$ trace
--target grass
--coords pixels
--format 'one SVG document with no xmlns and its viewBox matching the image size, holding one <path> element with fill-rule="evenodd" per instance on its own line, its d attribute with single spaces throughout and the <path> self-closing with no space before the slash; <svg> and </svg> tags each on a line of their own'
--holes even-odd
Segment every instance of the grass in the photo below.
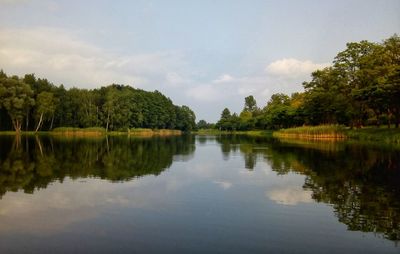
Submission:
<svg viewBox="0 0 400 254">
<path fill-rule="evenodd" d="M 367 128 L 348 130 L 346 130 L 346 136 L 351 139 L 353 140 L 366 141 L 379 142 L 389 144 L 389 143 L 394 144 L 400 144 L 400 129 L 391 128 L 383 127 L 379 128 L 373 127 L 367 127 Z"/>
<path fill-rule="evenodd" d="M 43 134 L 44 132 L 27 131 L 21 131 L 20 134 L 23 135 L 30 135 Z M 16 132 L 14 131 L 0 131 L 0 135 L 5 136 L 12 136 L 16 135 Z"/>
<path fill-rule="evenodd" d="M 260 130 L 240 131 L 224 131 L 216 129 L 201 129 L 199 130 L 191 132 L 194 134 L 201 135 L 240 135 L 259 136 L 272 136 L 272 131 L 270 130 Z"/>
<path fill-rule="evenodd" d="M 23 131 L 19 133 L 22 135 L 45 135 L 49 134 L 54 136 L 73 137 L 99 137 L 108 135 L 111 136 L 121 136 L 123 135 L 144 137 L 159 136 L 172 136 L 181 135 L 182 131 L 178 130 L 162 129 L 154 129 L 136 128 L 130 129 L 126 131 L 112 131 L 106 132 L 105 128 L 99 127 L 80 128 L 72 127 L 59 127 L 49 131 L 43 131 L 39 132 L 29 131 Z M 16 135 L 16 131 L 0 131 L 0 135 L 6 136 L 7 135 L 12 136 Z"/>
<path fill-rule="evenodd" d="M 336 125 L 322 125 L 318 126 L 308 126 L 285 129 L 273 132 L 273 137 L 284 138 L 304 139 L 317 140 L 342 140 L 344 139 L 349 140 L 371 142 L 386 144 L 400 144 L 400 129 L 391 128 L 383 127 L 379 128 L 375 127 L 366 127 L 359 129 L 351 129 L 347 127 Z"/>
<path fill-rule="evenodd" d="M 98 127 L 83 128 L 65 127 L 60 127 L 56 128 L 50 132 L 48 132 L 52 135 L 72 136 L 74 137 L 87 136 L 91 137 L 102 136 L 106 134 L 106 130 L 104 128 Z"/>
<path fill-rule="evenodd" d="M 288 138 L 309 139 L 328 139 L 332 140 L 343 139 L 347 138 L 346 134 L 346 129 L 344 126 L 336 125 L 320 125 L 318 126 L 305 126 L 293 128 L 286 129 L 282 129 L 278 131 L 273 132 L 273 137 L 284 138 Z"/>
<path fill-rule="evenodd" d="M 128 135 L 131 136 L 139 136 L 143 137 L 150 136 L 172 136 L 181 135 L 182 133 L 183 132 L 179 130 L 161 129 L 151 129 L 139 128 L 136 128 L 128 130 Z"/>
</svg>

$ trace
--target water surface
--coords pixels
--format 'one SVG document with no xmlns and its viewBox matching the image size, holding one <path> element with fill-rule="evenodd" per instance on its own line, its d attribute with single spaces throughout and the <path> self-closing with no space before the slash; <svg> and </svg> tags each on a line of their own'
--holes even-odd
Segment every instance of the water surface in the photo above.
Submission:
<svg viewBox="0 0 400 254">
<path fill-rule="evenodd" d="M 291 143 L 270 139 L 241 136 L 183 136 L 179 137 L 145 139 L 120 137 L 91 139 L 64 139 L 45 137 L 0 138 L 0 253 L 98 253 L 121 252 L 163 253 L 168 252 L 203 253 L 263 253 L 268 252 L 291 253 L 400 253 L 400 154 L 398 150 L 382 147 L 340 143 Z"/>
</svg>

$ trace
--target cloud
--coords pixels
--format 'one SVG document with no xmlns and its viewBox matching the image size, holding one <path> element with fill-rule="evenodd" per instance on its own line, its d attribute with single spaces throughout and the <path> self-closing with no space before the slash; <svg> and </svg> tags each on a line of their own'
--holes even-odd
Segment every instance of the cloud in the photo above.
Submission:
<svg viewBox="0 0 400 254">
<path fill-rule="evenodd" d="M 297 59 L 291 58 L 284 58 L 273 62 L 268 65 L 265 69 L 267 73 L 275 76 L 279 76 L 290 77 L 294 78 L 299 77 L 306 75 L 310 75 L 315 70 L 324 68 L 330 65 L 329 63 L 315 63 L 309 60 L 302 61 Z"/>
<path fill-rule="evenodd" d="M 231 182 L 225 181 L 214 181 L 215 184 L 219 185 L 219 187 L 220 187 L 225 190 L 226 190 L 232 187 L 233 184 Z"/>
<path fill-rule="evenodd" d="M 215 83 L 222 83 L 231 82 L 235 80 L 231 75 L 227 74 L 224 74 L 220 76 L 216 79 L 211 82 Z"/>
<path fill-rule="evenodd" d="M 183 84 L 190 82 L 191 81 L 184 78 L 180 75 L 174 72 L 168 72 L 166 75 L 165 80 L 166 78 L 167 83 L 174 87 L 178 87 L 182 85 Z"/>
<path fill-rule="evenodd" d="M 192 87 L 187 90 L 186 91 L 186 95 L 189 97 L 194 99 L 198 101 L 209 102 L 215 101 L 221 98 L 221 96 L 225 95 L 218 89 L 214 86 L 209 84 L 201 84 L 194 87 Z"/>
<path fill-rule="evenodd" d="M 28 0 L 0 0 L 0 5 L 7 5 L 18 4 L 26 2 L 28 2 Z"/>
<path fill-rule="evenodd" d="M 273 201 L 274 201 L 279 204 L 288 205 L 295 205 L 299 203 L 312 203 L 313 201 L 311 195 L 311 191 L 306 191 L 296 186 L 288 186 L 284 187 L 280 187 L 276 189 L 269 191 L 266 192 L 266 196 Z"/>
<path fill-rule="evenodd" d="M 113 83 L 129 84 L 142 87 L 153 88 L 154 80 L 164 80 L 165 73 L 172 73 L 184 66 L 182 53 L 176 52 L 156 52 L 147 54 L 121 55 L 96 46 L 82 40 L 74 32 L 53 28 L 32 28 L 28 29 L 0 29 L 0 66 L 8 73 L 21 75 L 25 73 L 35 73 L 39 76 L 48 78 L 57 83 L 64 83 L 67 87 L 76 86 L 92 88 Z M 176 83 L 180 83 L 179 76 L 169 75 L 169 80 Z"/>
</svg>

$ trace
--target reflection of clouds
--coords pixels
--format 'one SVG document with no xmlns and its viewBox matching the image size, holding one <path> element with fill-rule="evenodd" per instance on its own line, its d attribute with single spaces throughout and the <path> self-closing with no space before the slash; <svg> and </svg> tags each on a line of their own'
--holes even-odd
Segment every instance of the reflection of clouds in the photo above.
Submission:
<svg viewBox="0 0 400 254">
<path fill-rule="evenodd" d="M 312 203 L 311 191 L 306 191 L 296 186 L 288 186 L 286 187 L 280 187 L 266 192 L 266 196 L 272 200 L 279 204 L 288 205 L 295 205 L 299 203 Z"/>
<path fill-rule="evenodd" d="M 225 181 L 214 181 L 215 184 L 219 185 L 222 189 L 226 190 L 232 187 L 233 184 L 231 182 Z"/>
<path fill-rule="evenodd" d="M 153 191 L 149 188 L 146 188 L 149 183 L 148 179 L 142 178 L 141 181 L 133 181 L 122 184 L 115 184 L 104 180 L 96 179 L 86 179 L 84 182 L 67 179 L 62 183 L 55 183 L 45 189 L 35 191 L 34 195 L 27 194 L 19 192 L 15 193 L 7 193 L 0 201 L 0 234 L 6 232 L 52 233 L 55 231 L 61 231 L 71 224 L 95 218 L 106 209 L 114 209 L 120 207 L 143 207 L 153 202 L 157 202 L 161 203 L 162 197 L 158 189 Z"/>
</svg>

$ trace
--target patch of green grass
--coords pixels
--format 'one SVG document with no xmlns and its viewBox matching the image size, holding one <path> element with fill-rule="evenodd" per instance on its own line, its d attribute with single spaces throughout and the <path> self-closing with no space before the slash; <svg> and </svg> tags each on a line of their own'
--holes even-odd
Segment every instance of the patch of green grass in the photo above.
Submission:
<svg viewBox="0 0 400 254">
<path fill-rule="evenodd" d="M 85 128 L 67 127 L 57 127 L 52 130 L 52 132 L 87 132 L 106 132 L 105 128 L 99 127 L 91 127 Z"/>
<path fill-rule="evenodd" d="M 191 132 L 194 134 L 201 135 L 240 135 L 259 136 L 272 136 L 272 131 L 270 130 L 260 130 L 240 131 L 224 131 L 216 129 L 201 129 L 199 130 Z"/>
<path fill-rule="evenodd" d="M 354 129 L 352 130 L 348 129 L 345 133 L 347 137 L 354 140 L 365 141 L 375 141 L 388 144 L 391 143 L 396 144 L 400 144 L 400 129 L 390 128 L 390 129 L 386 127 L 379 128 L 375 127 L 369 127 L 365 128 L 359 129 Z"/>
<path fill-rule="evenodd" d="M 339 125 L 320 125 L 318 126 L 306 126 L 284 129 L 282 129 L 273 133 L 273 136 L 278 137 L 291 137 L 295 138 L 316 139 L 342 139 L 346 137 L 345 133 L 346 127 Z"/>
<path fill-rule="evenodd" d="M 70 136 L 74 137 L 81 136 L 102 136 L 107 134 L 105 129 L 101 127 L 78 128 L 73 127 L 58 127 L 51 131 L 50 134 L 55 135 Z"/>
<path fill-rule="evenodd" d="M 45 135 L 49 132 L 43 131 L 36 132 L 34 131 L 22 131 L 18 134 L 25 136 L 40 135 Z M 0 135 L 5 136 L 13 136 L 17 134 L 17 132 L 15 131 L 0 131 Z"/>
<path fill-rule="evenodd" d="M 183 132 L 179 130 L 165 129 L 156 129 L 138 128 L 133 128 L 128 131 L 128 135 L 139 136 L 166 136 L 181 135 L 182 133 Z"/>
</svg>

